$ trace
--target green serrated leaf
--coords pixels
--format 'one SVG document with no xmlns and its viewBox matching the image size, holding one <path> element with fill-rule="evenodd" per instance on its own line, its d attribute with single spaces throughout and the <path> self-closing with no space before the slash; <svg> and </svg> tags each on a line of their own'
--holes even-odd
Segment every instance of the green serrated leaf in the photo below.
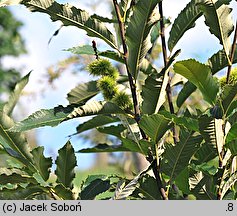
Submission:
<svg viewBox="0 0 237 216">
<path fill-rule="evenodd" d="M 80 194 L 80 198 L 83 200 L 91 200 L 95 199 L 96 196 L 106 191 L 110 188 L 110 180 L 95 179 L 87 186 L 82 190 Z"/>
<path fill-rule="evenodd" d="M 120 108 L 116 105 L 110 102 L 93 101 L 89 101 L 84 105 L 74 109 L 63 121 L 66 121 L 75 118 L 85 116 L 95 115 L 100 114 L 113 114 L 120 113 L 124 114 L 125 112 Z"/>
<path fill-rule="evenodd" d="M 170 34 L 168 41 L 168 47 L 171 52 L 175 46 L 185 33 L 187 31 L 195 26 L 195 23 L 198 18 L 202 15 L 202 13 L 198 7 L 196 7 L 196 4 L 201 1 L 199 0 L 192 0 L 192 1 L 188 3 L 184 9 L 180 12 L 178 16 L 175 20 L 173 24 L 171 29 Z"/>
<path fill-rule="evenodd" d="M 70 91 L 67 95 L 67 100 L 68 100 L 70 104 L 82 105 L 84 104 L 90 99 L 99 93 L 99 89 L 97 87 L 97 81 L 90 81 L 86 83 L 82 83 L 78 85 Z"/>
<path fill-rule="evenodd" d="M 226 137 L 226 143 L 232 142 L 233 140 L 237 140 L 237 123 L 234 123 L 231 127 Z"/>
<path fill-rule="evenodd" d="M 19 187 L 17 188 L 12 190 L 4 189 L 0 192 L 0 200 L 7 200 L 5 199 L 14 200 L 26 200 L 36 198 L 34 197 L 40 194 L 44 194 L 47 193 L 44 187 L 36 186 L 31 184 L 24 188 Z"/>
<path fill-rule="evenodd" d="M 47 158 L 43 155 L 44 147 L 40 147 L 42 146 L 36 148 L 31 151 L 32 154 L 34 159 L 34 163 L 37 168 L 39 173 L 45 181 L 47 181 L 49 177 L 50 173 L 50 169 L 52 165 L 52 158 Z"/>
<path fill-rule="evenodd" d="M 204 14 L 205 20 L 206 25 L 208 26 L 211 33 L 215 35 L 223 46 L 227 60 L 228 60 L 228 64 L 231 64 L 230 61 L 229 57 L 231 45 L 230 47 L 230 39 L 229 37 L 232 32 L 234 29 L 233 20 L 232 22 L 231 13 L 232 9 L 231 9 L 226 5 L 224 4 L 219 7 L 217 7 L 217 0 L 204 0 L 200 2 L 199 1 L 198 5 L 200 9 Z"/>
<path fill-rule="evenodd" d="M 149 148 L 151 148 L 155 145 L 152 143 L 151 143 L 141 140 L 139 143 L 139 147 L 133 140 L 122 138 L 120 138 L 120 139 L 122 143 L 121 145 L 117 145 L 99 144 L 94 147 L 79 150 L 78 153 L 94 153 L 113 152 L 138 152 L 147 155 L 148 153 Z"/>
<path fill-rule="evenodd" d="M 82 46 L 73 47 L 65 50 L 68 51 L 69 51 L 73 53 L 73 54 L 82 55 L 95 55 L 95 52 L 92 46 L 90 45 L 84 45 Z M 98 51 L 97 49 L 97 52 L 99 56 L 106 57 L 121 63 L 124 63 L 124 59 L 117 53 L 113 51 L 109 50 L 103 51 Z"/>
<path fill-rule="evenodd" d="M 59 106 L 52 109 L 43 109 L 35 112 L 25 119 L 20 122 L 17 123 L 13 126 L 10 129 L 11 132 L 18 132 L 25 131 L 40 127 L 49 126 L 56 126 L 68 116 L 72 111 L 74 107 L 75 106 L 69 106 L 65 107 L 61 106 Z"/>
<path fill-rule="evenodd" d="M 233 101 L 236 97 L 237 93 L 237 83 L 233 85 L 225 85 L 222 92 L 221 97 L 221 101 L 224 113 L 225 114 L 227 114 L 229 111 L 229 109 Z"/>
<path fill-rule="evenodd" d="M 159 188 L 157 187 L 157 183 L 155 178 L 149 175 L 144 175 L 139 181 L 139 188 L 138 186 L 132 195 L 133 197 L 135 192 L 135 195 L 137 192 L 139 198 L 143 200 L 161 200 L 161 196 L 159 192 Z"/>
<path fill-rule="evenodd" d="M 140 174 L 137 176 L 126 185 L 125 184 L 121 184 L 121 182 L 118 183 L 114 195 L 112 199 L 115 200 L 124 200 L 128 198 L 126 197 L 129 197 L 135 190 L 139 180 L 141 176 Z"/>
<path fill-rule="evenodd" d="M 185 101 L 197 88 L 194 84 L 189 81 L 187 81 L 184 85 L 180 92 L 179 93 L 177 98 L 176 103 L 178 107 L 181 107 Z"/>
<path fill-rule="evenodd" d="M 57 184 L 53 189 L 55 193 L 55 195 L 61 199 L 66 200 L 74 200 L 75 198 L 73 193 L 71 189 L 67 188 L 63 185 L 61 184 Z"/>
<path fill-rule="evenodd" d="M 224 50 L 220 50 L 208 59 L 208 62 L 211 68 L 212 72 L 212 74 L 214 74 L 221 70 L 229 65 L 228 58 L 227 60 L 226 54 Z M 233 64 L 237 63 L 237 48 L 234 53 Z"/>
<path fill-rule="evenodd" d="M 29 176 L 26 172 L 16 169 L 14 169 L 0 168 L 0 184 L 2 185 L 9 184 L 29 183 L 36 183 L 35 179 L 31 176 Z"/>
<path fill-rule="evenodd" d="M 229 189 L 234 185 L 237 180 L 237 172 L 233 173 L 230 177 L 224 184 L 222 188 L 221 195 L 221 200 L 223 199 Z"/>
<path fill-rule="evenodd" d="M 149 75 L 145 81 L 145 83 L 142 87 L 142 92 L 141 94 L 143 99 L 142 106 L 142 113 L 147 114 L 152 114 L 155 112 L 157 103 L 159 96 L 158 92 L 160 92 L 162 84 L 162 80 L 157 80 L 150 76 Z"/>
<path fill-rule="evenodd" d="M 182 129 L 181 132 L 180 137 L 180 141 L 174 146 L 170 144 L 165 145 L 165 149 L 161 163 L 161 168 L 164 173 L 169 176 L 170 176 L 170 182 L 174 181 L 177 176 L 188 166 L 189 162 L 194 154 L 197 150 L 202 140 L 202 137 L 197 135 L 196 137 L 193 132 Z"/>
<path fill-rule="evenodd" d="M 171 112 L 163 111 L 163 110 L 158 113 L 162 115 L 166 118 L 169 119 L 174 123 L 179 126 L 185 127 L 186 129 L 194 131 L 199 132 L 198 120 L 195 119 L 190 117 L 177 117 L 177 115 L 173 114 L 169 113 Z"/>
<path fill-rule="evenodd" d="M 215 119 L 211 117 L 207 117 L 206 115 L 202 116 L 201 116 L 199 120 L 199 126 L 200 132 L 206 142 L 207 143 L 211 144 L 214 148 L 216 148 L 220 158 L 221 158 L 221 153 L 223 149 L 224 143 L 223 121 L 222 119 Z"/>
<path fill-rule="evenodd" d="M 134 6 L 133 10 L 133 14 L 129 21 L 128 26 L 126 32 L 126 36 L 129 55 L 128 58 L 128 65 L 130 73 L 132 74 L 135 80 L 136 80 L 138 74 L 139 68 L 140 65 L 143 59 L 152 45 L 150 39 L 150 32 L 152 27 L 158 20 L 158 14 L 155 14 L 154 10 L 156 6 L 159 1 L 155 0 L 151 0 L 149 1 L 140 1 Z"/>
<path fill-rule="evenodd" d="M 189 170 L 187 166 L 180 174 L 176 177 L 175 184 L 179 189 L 180 190 L 185 194 L 189 194 L 190 193 L 189 184 Z"/>
<path fill-rule="evenodd" d="M 186 78 L 196 86 L 201 92 L 205 100 L 212 105 L 215 105 L 216 97 L 219 90 L 219 87 L 215 79 L 212 77 L 210 68 L 209 67 L 205 65 L 200 63 L 193 59 L 189 59 L 189 60 L 180 61 L 175 63 L 174 67 L 174 71 L 179 74 L 180 74 Z"/>
<path fill-rule="evenodd" d="M 75 7 L 68 4 L 63 5 L 56 2 L 52 0 L 24 0 L 20 3 L 23 4 L 33 12 L 39 12 L 48 14 L 52 20 L 52 21 L 56 21 L 60 20 L 65 26 L 74 26 L 81 29 L 85 30 L 90 37 L 95 37 L 99 38 L 103 40 L 110 46 L 115 49 L 117 49 L 114 36 L 113 35 L 102 22 L 89 16 L 89 14 L 85 11 Z"/>
<path fill-rule="evenodd" d="M 75 177 L 75 170 L 74 170 L 77 164 L 76 159 L 75 153 L 73 147 L 70 142 L 69 140 L 58 152 L 58 156 L 55 162 L 57 166 L 55 172 L 55 173 L 57 176 L 57 182 L 62 184 L 64 187 L 68 188 L 72 188 L 73 186 L 73 184 L 72 183 Z"/>
<path fill-rule="evenodd" d="M 4 113 L 0 111 L 0 142 L 2 146 L 3 146 L 7 153 L 20 161 L 25 165 L 32 171 L 34 172 L 35 170 L 33 163 L 32 155 L 30 152 L 30 148 L 28 144 L 26 143 L 26 139 L 24 135 L 23 134 L 7 131 L 14 125 L 14 121 L 8 116 Z"/>
<path fill-rule="evenodd" d="M 96 116 L 89 120 L 79 125 L 76 129 L 77 129 L 77 133 L 81 133 L 87 130 L 88 130 L 101 126 L 112 123 L 120 121 L 118 118 L 110 116 L 104 115 L 100 115 Z"/>
<path fill-rule="evenodd" d="M 3 112 L 4 112 L 8 115 L 10 116 L 16 104 L 19 99 L 20 95 L 21 95 L 22 91 L 27 84 L 29 80 L 29 77 L 31 72 L 29 73 L 20 80 L 16 85 L 13 92 L 11 93 L 7 103 L 5 104 L 3 108 Z"/>
<path fill-rule="evenodd" d="M 166 132 L 167 130 L 171 128 L 170 121 L 170 120 L 166 118 L 162 115 L 158 114 L 154 114 L 149 116 L 145 115 L 143 116 L 140 121 L 139 124 L 142 130 L 156 143 L 161 139 Z"/>
</svg>

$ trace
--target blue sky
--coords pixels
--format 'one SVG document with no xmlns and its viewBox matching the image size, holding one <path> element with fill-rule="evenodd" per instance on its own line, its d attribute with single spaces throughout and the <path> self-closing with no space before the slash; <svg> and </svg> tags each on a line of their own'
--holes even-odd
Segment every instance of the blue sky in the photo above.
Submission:
<svg viewBox="0 0 237 216">
<path fill-rule="evenodd" d="M 65 73 L 60 79 L 55 82 L 55 90 L 47 86 L 46 79 L 44 79 L 47 67 L 69 56 L 68 52 L 62 51 L 64 49 L 79 45 L 90 44 L 92 39 L 88 38 L 84 31 L 71 27 L 63 27 L 58 36 L 54 38 L 48 46 L 48 40 L 60 26 L 60 22 L 52 22 L 48 15 L 39 13 L 31 13 L 23 6 L 10 6 L 11 9 L 16 18 L 22 21 L 24 25 L 21 30 L 22 35 L 25 40 L 28 54 L 16 60 L 7 58 L 4 65 L 12 66 L 13 64 L 22 69 L 24 75 L 33 69 L 29 85 L 26 90 L 29 92 L 35 92 L 38 96 L 34 99 L 26 96 L 21 102 L 21 106 L 26 108 L 20 117 L 22 119 L 33 112 L 43 108 L 51 108 L 60 104 L 67 105 L 66 95 L 76 84 L 87 81 L 92 78 L 82 73 L 78 73 L 77 76 L 69 77 Z M 187 32 L 177 45 L 176 49 L 182 48 L 182 52 L 178 59 L 195 58 L 202 62 L 206 62 L 209 57 L 221 48 L 217 39 L 209 33 L 208 29 L 203 23 L 202 17 L 197 23 L 195 28 Z M 39 144 L 45 146 L 46 154 L 48 156 L 56 155 L 58 149 L 62 147 L 68 139 L 67 136 L 75 132 L 75 128 L 79 123 L 79 119 L 73 121 L 67 122 L 57 127 L 53 128 L 48 127 L 37 129 L 36 131 Z M 164 3 L 164 14 L 173 20 L 190 0 L 165 0 Z M 78 164 L 79 168 L 87 168 L 92 162 L 93 155 L 81 154 L 78 157 Z M 109 11 L 105 6 L 104 2 L 109 2 L 108 0 L 94 1 L 90 0 L 90 4 L 98 6 L 94 8 L 100 15 L 109 16 L 104 11 Z M 87 9 L 90 13 L 94 13 L 92 8 L 88 8 L 88 1 L 81 0 L 80 3 L 71 1 L 60 1 L 60 3 L 69 2 L 83 9 Z M 76 150 L 86 146 L 81 141 L 74 138 L 71 140 Z M 44 94 L 40 96 L 39 92 L 42 87 L 46 87 Z M 94 2 L 100 2 L 99 4 Z"/>
</svg>

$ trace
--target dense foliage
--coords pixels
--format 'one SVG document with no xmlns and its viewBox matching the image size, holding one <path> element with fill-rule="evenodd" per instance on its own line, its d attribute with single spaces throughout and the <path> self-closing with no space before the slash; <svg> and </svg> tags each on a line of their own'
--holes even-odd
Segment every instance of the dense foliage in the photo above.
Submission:
<svg viewBox="0 0 237 216">
<path fill-rule="evenodd" d="M 10 115 L 30 75 L 26 75 L 16 86 L 8 101 L 0 112 L 0 138 L 1 150 L 9 154 L 12 159 L 8 161 L 8 166 L 0 169 L 0 198 L 11 199 L 96 199 L 98 195 L 106 191 L 114 192 L 108 199 L 235 199 L 237 174 L 236 160 L 237 122 L 237 103 L 236 96 L 237 92 L 236 73 L 232 72 L 232 64 L 237 63 L 236 32 L 232 17 L 231 0 L 191 0 L 179 14 L 172 25 L 166 45 L 165 27 L 171 22 L 163 16 L 162 0 L 113 0 L 112 19 L 90 14 L 85 11 L 68 4 L 60 4 L 51 0 L 22 0 L 21 3 L 34 12 L 47 13 L 53 21 L 60 20 L 64 26 L 75 26 L 86 31 L 88 37 L 93 37 L 92 45 L 87 44 L 69 49 L 72 53 L 79 55 L 92 55 L 96 59 L 86 67 L 91 76 L 96 76 L 99 80 L 81 84 L 72 89 L 67 96 L 69 104 L 67 107 L 60 106 L 45 110 L 39 110 L 20 122 L 15 123 Z M 24 136 L 24 131 L 45 126 L 56 126 L 66 121 L 85 116 L 94 117 L 77 127 L 77 134 L 95 128 L 100 132 L 118 137 L 120 145 L 103 143 L 88 149 L 82 149 L 78 152 L 136 152 L 142 154 L 150 164 L 147 169 L 140 172 L 132 179 L 126 179 L 119 176 L 89 176 L 82 185 L 79 193 L 73 193 L 76 161 L 75 152 L 69 140 L 59 151 L 56 161 L 55 180 L 49 179 L 53 163 L 52 159 L 44 156 L 44 148 L 40 146 L 34 149 L 30 149 Z M 181 50 L 175 50 L 176 45 L 186 32 L 195 26 L 195 22 L 201 17 L 204 18 L 211 34 L 218 38 L 223 48 L 211 56 L 206 64 L 201 63 L 194 59 L 175 61 Z M 157 68 L 154 63 L 160 57 L 154 54 L 158 41 L 160 37 L 164 64 L 163 68 Z M 109 60 L 113 60 L 125 66 L 126 74 L 121 75 Z M 103 51 L 97 50 L 96 41 L 102 39 L 111 49 Z M 225 78 L 220 83 L 214 75 L 222 69 L 227 71 Z M 201 100 L 195 102 L 191 99 L 193 94 L 201 94 Z M 98 102 L 94 97 L 102 92 L 104 100 Z M 106 27 L 113 22 L 115 34 Z M 153 175 L 147 173 L 152 169 Z"/>
</svg>

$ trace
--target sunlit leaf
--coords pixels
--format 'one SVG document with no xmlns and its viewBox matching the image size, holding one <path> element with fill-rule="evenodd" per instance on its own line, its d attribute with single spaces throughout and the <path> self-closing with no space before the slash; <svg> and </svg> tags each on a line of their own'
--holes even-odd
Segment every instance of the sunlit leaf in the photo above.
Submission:
<svg viewBox="0 0 237 216">
<path fill-rule="evenodd" d="M 136 79 L 138 74 L 139 68 L 140 65 L 143 59 L 152 45 L 150 40 L 150 36 L 149 34 L 153 25 L 157 22 L 159 17 L 157 13 L 154 12 L 156 6 L 159 1 L 155 0 L 152 0 L 148 1 L 139 1 L 133 8 L 133 14 L 129 21 L 126 33 L 126 36 L 129 55 L 128 58 L 128 65 L 130 73 L 133 75 L 134 79 Z"/>
<path fill-rule="evenodd" d="M 73 53 L 73 54 L 82 55 L 95 55 L 95 52 L 92 46 L 90 45 L 84 45 L 82 46 L 73 47 L 65 50 L 68 51 L 69 51 Z M 124 63 L 124 59 L 117 53 L 113 51 L 110 50 L 102 51 L 97 50 L 98 55 L 100 56 L 109 58 L 118 62 Z"/>
<path fill-rule="evenodd" d="M 117 49 L 116 45 L 115 44 L 115 39 L 111 32 L 110 32 L 104 24 L 97 19 L 93 18 L 85 11 L 75 7 L 68 4 L 63 5 L 56 2 L 52 0 L 24 0 L 20 3 L 23 4 L 33 12 L 40 12 L 48 14 L 52 20 L 53 21 L 57 21 L 59 20 L 63 22 L 64 26 L 74 26 L 79 28 L 85 30 L 90 37 L 95 37 L 99 38 L 103 40 L 109 45 L 113 48 Z"/>
<path fill-rule="evenodd" d="M 29 73 L 21 79 L 16 85 L 14 91 L 11 93 L 7 103 L 5 104 L 3 108 L 3 112 L 4 112 L 8 115 L 10 116 L 16 104 L 17 103 L 22 92 L 22 91 L 27 84 L 29 80 L 30 73 Z"/>
<path fill-rule="evenodd" d="M 189 59 L 189 60 L 180 61 L 175 63 L 174 67 L 174 71 L 179 74 L 180 74 L 186 78 L 196 86 L 201 92 L 205 100 L 212 105 L 215 105 L 216 97 L 219 90 L 218 84 L 217 83 L 213 77 L 212 77 L 210 68 L 209 67 L 205 65 L 200 63 L 193 59 Z"/>
<path fill-rule="evenodd" d="M 171 29 L 170 34 L 168 41 L 168 47 L 171 52 L 175 46 L 180 39 L 181 39 L 185 32 L 194 27 L 195 25 L 196 20 L 202 15 L 202 13 L 198 7 L 196 7 L 196 3 L 200 2 L 200 0 L 192 0 L 192 1 L 188 3 L 184 9 L 180 12 L 178 16 L 175 20 L 173 24 Z"/>
<path fill-rule="evenodd" d="M 59 106 L 52 109 L 44 109 L 37 111 L 29 116 L 25 119 L 20 122 L 17 123 L 9 130 L 15 132 L 25 131 L 40 127 L 49 126 L 56 126 L 63 120 L 73 111 L 73 107 L 71 106 L 66 107 L 60 106 Z"/>
<path fill-rule="evenodd" d="M 199 1 L 198 5 L 200 9 L 204 14 L 205 18 L 205 22 L 207 26 L 208 26 L 211 33 L 215 35 L 223 46 L 229 65 L 230 63 L 229 57 L 230 51 L 230 39 L 229 37 L 232 32 L 234 29 L 233 21 L 232 20 L 231 13 L 232 9 L 231 9 L 226 5 L 224 4 L 219 7 L 217 7 L 216 2 L 218 1 L 214 0 L 204 0 L 200 2 Z"/>
<path fill-rule="evenodd" d="M 97 82 L 95 81 L 90 81 L 86 83 L 82 83 L 78 85 L 70 91 L 67 95 L 67 99 L 71 105 L 72 104 L 82 105 L 85 103 L 91 98 L 99 93 L 99 89 L 97 87 Z"/>
<path fill-rule="evenodd" d="M 124 111 L 115 104 L 110 102 L 98 101 L 90 101 L 85 104 L 85 105 L 75 108 L 74 109 L 69 115 L 67 115 L 65 119 L 62 120 L 65 121 L 75 118 L 85 116 L 89 116 L 99 114 L 109 114 L 124 113 Z"/>
</svg>

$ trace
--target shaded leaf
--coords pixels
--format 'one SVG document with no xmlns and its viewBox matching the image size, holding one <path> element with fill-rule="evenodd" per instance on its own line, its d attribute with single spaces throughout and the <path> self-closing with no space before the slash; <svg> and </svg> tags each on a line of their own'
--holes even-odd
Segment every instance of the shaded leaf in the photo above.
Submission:
<svg viewBox="0 0 237 216">
<path fill-rule="evenodd" d="M 105 192 L 106 191 L 110 188 L 110 180 L 95 179 L 87 186 L 82 190 L 80 194 L 80 198 L 83 200 L 91 200 L 95 199 L 95 197 L 101 193 Z"/>
<path fill-rule="evenodd" d="M 84 104 L 90 99 L 94 96 L 98 94 L 99 93 L 99 89 L 97 87 L 97 81 L 89 81 L 91 82 L 83 83 L 78 85 L 70 91 L 67 95 L 67 99 L 71 105 L 72 104 L 82 105 Z"/>
<path fill-rule="evenodd" d="M 204 200 L 211 200 L 216 199 L 216 195 L 210 190 L 210 184 L 213 184 L 212 179 L 208 176 L 203 176 L 200 180 L 198 179 L 195 186 L 191 191 L 191 193 L 195 195 L 197 199 Z"/>
<path fill-rule="evenodd" d="M 38 170 L 38 171 L 44 180 L 45 181 L 47 181 L 49 177 L 50 173 L 50 169 L 52 165 L 52 158 L 47 158 L 43 155 L 44 147 L 40 147 L 42 146 L 36 148 L 31 151 L 32 154 L 34 159 L 34 163 Z"/>
<path fill-rule="evenodd" d="M 186 78 L 196 86 L 201 92 L 205 100 L 212 105 L 214 105 L 216 100 L 217 92 L 218 94 L 219 89 L 218 85 L 214 78 L 212 77 L 210 68 L 209 67 L 205 65 L 200 63 L 193 59 L 189 59 L 189 60 L 180 61 L 175 63 L 174 67 L 174 71 L 179 74 L 180 74 Z"/>
<path fill-rule="evenodd" d="M 194 84 L 189 81 L 187 81 L 184 85 L 180 92 L 179 93 L 177 98 L 176 103 L 178 107 L 181 107 L 185 101 L 197 88 Z"/>
<path fill-rule="evenodd" d="M 25 172 L 21 170 L 13 168 L 14 169 L 0 168 L 0 184 L 3 185 L 10 183 L 11 184 L 28 183 L 36 183 L 35 179 L 31 176 L 30 176 Z"/>
<path fill-rule="evenodd" d="M 126 127 L 124 125 L 120 124 L 116 125 L 116 126 L 114 125 L 105 127 L 101 127 L 97 128 L 98 131 L 102 133 L 105 133 L 106 134 L 115 136 L 119 138 L 121 137 L 121 133 L 125 131 L 126 129 Z"/>
<path fill-rule="evenodd" d="M 155 78 L 153 74 L 150 74 L 147 78 L 144 85 L 142 87 L 142 91 L 141 95 L 143 99 L 142 106 L 142 110 L 144 114 L 149 114 L 158 113 L 159 110 L 161 106 L 165 103 L 166 99 L 166 88 L 169 80 L 169 76 L 168 73 L 172 64 L 177 56 L 179 55 L 180 51 L 181 50 L 177 50 L 169 59 L 169 60 L 166 65 L 159 74 L 155 74 L 159 77 L 159 79 Z M 151 68 L 147 70 L 151 70 L 150 73 L 153 73 L 151 67 L 153 66 L 147 66 Z"/>
<path fill-rule="evenodd" d="M 203 163 L 211 160 L 217 156 L 216 147 L 214 146 L 210 143 L 204 143 L 198 150 L 195 154 L 193 158 L 192 163 L 197 164 L 201 164 Z"/>
<path fill-rule="evenodd" d="M 157 185 L 156 179 L 153 177 L 149 175 L 144 175 L 139 181 L 139 188 L 138 186 L 132 195 L 133 197 L 135 192 L 135 195 L 137 192 L 139 198 L 143 200 L 160 200 L 162 199 L 160 194 L 159 189 Z"/>
<path fill-rule="evenodd" d="M 228 113 L 229 107 L 230 109 L 231 104 L 236 97 L 237 93 L 237 83 L 233 85 L 225 85 L 222 92 L 221 96 L 221 100 L 224 113 L 224 114 Z"/>
<path fill-rule="evenodd" d="M 106 17 L 100 16 L 96 14 L 94 14 L 90 17 L 96 19 L 102 22 L 109 23 L 116 23 L 119 22 L 115 19 L 111 19 Z"/>
<path fill-rule="evenodd" d="M 139 68 L 140 65 L 143 59 L 152 45 L 150 40 L 150 36 L 149 34 L 152 27 L 158 20 L 157 21 L 158 16 L 159 15 L 154 12 L 156 6 L 159 1 L 155 0 L 152 0 L 148 1 L 141 1 L 137 2 L 133 8 L 133 13 L 128 24 L 128 26 L 126 32 L 126 36 L 129 55 L 128 58 L 128 65 L 130 73 L 133 75 L 134 79 L 136 79 L 138 74 Z"/>
<path fill-rule="evenodd" d="M 89 15 L 86 11 L 80 9 L 75 7 L 68 4 L 63 5 L 56 2 L 52 0 L 24 0 L 20 3 L 23 4 L 33 12 L 40 12 L 48 14 L 52 20 L 52 21 L 56 21 L 61 20 L 65 27 L 66 26 L 74 26 L 81 29 L 85 30 L 90 37 L 96 37 L 101 39 L 105 41 L 107 44 L 116 49 L 115 40 L 115 39 L 111 32 L 107 29 L 105 25 L 98 20 L 91 17 Z"/>
<path fill-rule="evenodd" d="M 77 152 L 80 153 L 94 153 L 113 152 L 138 152 L 147 155 L 148 153 L 149 148 L 152 148 L 154 144 L 141 140 L 138 147 L 137 143 L 132 140 L 123 138 L 120 138 L 120 139 L 122 143 L 121 145 L 117 145 L 99 144 L 95 146 L 96 147 L 82 149 Z"/>
<path fill-rule="evenodd" d="M 73 200 L 75 199 L 74 196 L 73 192 L 69 188 L 65 188 L 65 186 L 61 184 L 58 184 L 52 189 L 57 193 L 55 194 L 58 198 L 59 197 L 64 200 Z"/>
<path fill-rule="evenodd" d="M 222 200 L 230 188 L 234 185 L 237 180 L 237 172 L 236 172 L 234 173 L 230 176 L 230 177 L 224 184 L 222 188 L 221 194 L 221 198 Z"/>
<path fill-rule="evenodd" d="M 77 129 L 77 133 L 81 133 L 87 130 L 88 130 L 101 126 L 112 123 L 120 121 L 119 120 L 119 119 L 115 117 L 104 115 L 99 115 L 97 116 L 96 116 L 89 120 L 79 125 L 76 129 Z"/>
<path fill-rule="evenodd" d="M 202 140 L 202 137 L 197 135 L 196 137 L 193 132 L 188 131 L 184 129 L 182 129 L 180 133 L 180 141 L 174 146 L 170 144 L 165 145 L 165 149 L 161 163 L 161 168 L 164 173 L 169 176 L 170 176 L 170 182 L 174 181 L 179 174 L 188 166 L 189 162 L 194 154 L 197 150 Z"/>
<path fill-rule="evenodd" d="M 5 199 L 12 200 L 25 200 L 32 199 L 36 196 L 40 194 L 45 194 L 46 192 L 45 188 L 39 186 L 31 185 L 31 184 L 26 187 L 28 188 L 23 188 L 19 187 L 13 190 L 11 190 L 3 189 L 0 193 L 0 199 L 3 200 L 7 200 Z"/>
<path fill-rule="evenodd" d="M 75 152 L 69 140 L 64 146 L 64 147 L 59 150 L 58 152 L 58 156 L 55 162 L 57 166 L 55 172 L 55 173 L 57 176 L 57 181 L 58 183 L 62 183 L 63 186 L 67 188 L 71 188 L 73 187 L 72 182 L 74 180 L 75 176 L 75 170 L 74 170 L 77 164 L 76 159 Z"/>
</svg>

